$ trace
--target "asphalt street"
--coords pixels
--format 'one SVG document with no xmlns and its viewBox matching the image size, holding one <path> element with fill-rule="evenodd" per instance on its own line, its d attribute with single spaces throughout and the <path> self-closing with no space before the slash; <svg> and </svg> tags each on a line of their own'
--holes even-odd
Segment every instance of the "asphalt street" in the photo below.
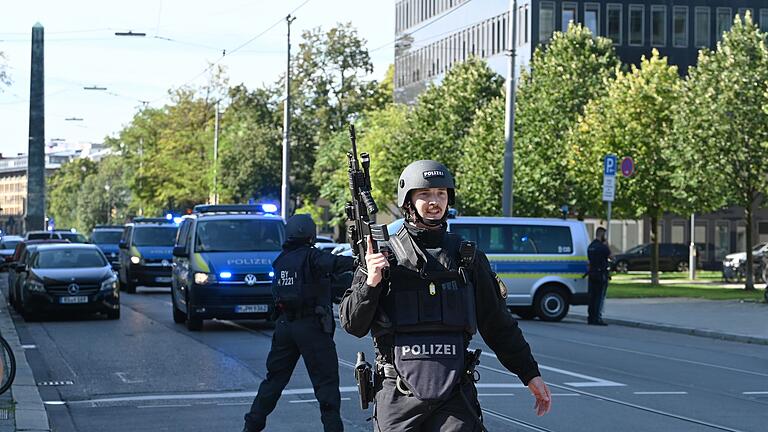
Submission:
<svg viewBox="0 0 768 432">
<path fill-rule="evenodd" d="M 112 322 L 100 316 L 52 317 L 41 322 L 26 323 L 14 312 L 13 318 L 46 407 L 53 430 L 58 432 L 83 431 L 241 431 L 243 416 L 265 374 L 265 363 L 273 329 L 266 323 L 255 321 L 206 321 L 203 332 L 191 332 L 172 321 L 169 289 L 140 290 L 137 294 L 122 294 L 122 319 Z M 568 320 L 560 323 L 520 322 L 553 394 L 553 411 L 545 417 L 535 417 L 532 397 L 515 376 L 504 369 L 478 335 L 472 345 L 483 349 L 478 389 L 489 431 L 765 431 L 768 408 L 768 347 L 621 326 L 595 327 Z M 267 422 L 269 431 L 321 431 L 318 406 L 307 374 L 301 361 L 277 408 Z M 370 338 L 357 339 L 338 329 L 335 336 L 340 360 L 342 415 L 347 430 L 371 431 L 370 411 L 359 410 L 352 369 L 356 351 L 363 351 L 372 359 L 373 352 Z"/>
</svg>

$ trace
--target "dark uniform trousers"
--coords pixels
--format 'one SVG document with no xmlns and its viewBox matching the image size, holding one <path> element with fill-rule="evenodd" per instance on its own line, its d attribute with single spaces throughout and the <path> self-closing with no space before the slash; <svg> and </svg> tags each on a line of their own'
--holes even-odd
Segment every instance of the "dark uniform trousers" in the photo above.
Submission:
<svg viewBox="0 0 768 432">
<path fill-rule="evenodd" d="M 480 407 L 477 397 L 477 392 L 473 383 L 463 382 L 457 386 L 452 395 L 444 401 L 434 402 L 424 402 L 412 396 L 405 395 L 396 388 L 396 380 L 388 378 L 383 380 L 375 397 L 375 432 L 475 432 L 481 430 L 479 425 Z"/>
<path fill-rule="evenodd" d="M 279 317 L 273 334 L 272 347 L 267 359 L 267 377 L 261 384 L 250 411 L 245 417 L 248 431 L 259 431 L 265 428 L 267 416 L 274 410 L 282 392 L 288 383 L 300 356 L 303 358 L 311 380 L 316 398 L 320 404 L 321 418 L 325 431 L 344 431 L 340 415 L 340 402 L 338 360 L 333 335 L 323 331 L 319 316 L 313 315 L 291 321 L 284 314 Z"/>
<path fill-rule="evenodd" d="M 604 302 L 606 296 L 609 277 L 608 272 L 596 272 L 594 273 L 590 273 L 588 279 L 588 294 L 589 298 L 588 313 L 588 318 L 589 322 L 598 322 L 602 320 L 602 313 Z"/>
</svg>

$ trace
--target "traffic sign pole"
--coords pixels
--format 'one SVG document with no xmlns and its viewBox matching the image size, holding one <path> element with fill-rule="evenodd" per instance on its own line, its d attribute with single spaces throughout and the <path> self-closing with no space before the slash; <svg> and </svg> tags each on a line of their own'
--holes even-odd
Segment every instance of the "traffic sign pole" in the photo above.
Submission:
<svg viewBox="0 0 768 432">
<path fill-rule="evenodd" d="M 604 165 L 603 190 L 603 195 L 602 197 L 603 201 L 607 203 L 607 217 L 606 240 L 610 240 L 610 225 L 612 213 L 612 203 L 615 197 L 615 189 L 617 165 L 617 156 L 609 154 L 604 157 L 603 163 Z"/>
</svg>

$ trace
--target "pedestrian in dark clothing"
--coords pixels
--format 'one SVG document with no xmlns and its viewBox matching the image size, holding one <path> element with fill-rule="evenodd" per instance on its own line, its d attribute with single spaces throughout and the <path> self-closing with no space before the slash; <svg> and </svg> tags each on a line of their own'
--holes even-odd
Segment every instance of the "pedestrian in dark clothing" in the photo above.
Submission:
<svg viewBox="0 0 768 432">
<path fill-rule="evenodd" d="M 597 228 L 595 238 L 588 248 L 589 271 L 588 272 L 588 294 L 589 298 L 588 315 L 588 324 L 593 325 L 599 325 L 603 326 L 607 325 L 602 319 L 602 312 L 608 285 L 610 265 L 609 260 L 611 253 L 610 249 L 606 243 L 606 230 L 602 227 Z"/>
<path fill-rule="evenodd" d="M 529 346 L 506 305 L 506 294 L 484 253 L 447 230 L 447 209 L 454 202 L 455 188 L 452 176 L 445 166 L 435 161 L 416 161 L 404 169 L 398 184 L 398 204 L 405 218 L 403 226 L 389 241 L 390 257 L 374 252 L 370 237 L 364 268 L 359 268 L 340 305 L 340 321 L 346 331 L 358 337 L 372 334 L 376 351 L 374 390 L 376 431 L 484 431 L 473 373 L 475 362 L 468 350 L 470 339 L 478 332 L 497 355 L 503 366 L 518 376 L 536 398 L 535 408 L 538 416 L 549 412 L 551 401 L 549 390 L 542 378 Z M 385 268 L 389 277 L 384 280 Z"/>
<path fill-rule="evenodd" d="M 262 431 L 265 427 L 267 416 L 274 410 L 283 390 L 288 383 L 299 358 L 303 358 L 320 406 L 321 418 L 325 431 L 344 431 L 340 415 L 340 400 L 338 366 L 338 359 L 333 338 L 335 327 L 332 306 L 332 295 L 328 274 L 338 274 L 355 269 L 352 257 L 337 256 L 314 248 L 316 226 L 309 215 L 296 215 L 288 219 L 286 226 L 287 241 L 283 245 L 282 253 L 273 262 L 275 277 L 273 284 L 273 294 L 277 315 L 271 350 L 267 358 L 267 376 L 260 386 L 249 413 L 245 415 L 244 432 Z"/>
</svg>

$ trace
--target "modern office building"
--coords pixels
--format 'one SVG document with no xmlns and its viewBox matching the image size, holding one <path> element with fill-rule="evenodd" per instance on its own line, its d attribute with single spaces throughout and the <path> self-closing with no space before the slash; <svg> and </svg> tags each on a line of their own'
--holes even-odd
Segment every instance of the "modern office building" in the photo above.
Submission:
<svg viewBox="0 0 768 432">
<path fill-rule="evenodd" d="M 654 47 L 683 73 L 696 63 L 699 48 L 706 47 L 712 49 L 725 31 L 729 30 L 736 14 L 743 16 L 749 11 L 763 31 L 768 31 L 768 0 L 592 0 L 586 1 L 518 0 L 514 14 L 518 26 L 513 26 L 509 19 L 512 0 L 401 0 L 396 3 L 395 89 L 395 102 L 410 103 L 431 83 L 439 82 L 450 68 L 472 56 L 486 59 L 490 68 L 507 77 L 509 60 L 509 32 L 516 28 L 516 75 L 529 66 L 532 54 L 539 45 L 548 43 L 554 31 L 565 31 L 571 21 L 583 24 L 594 34 L 612 39 L 618 55 L 624 63 L 638 64 L 643 55 L 649 55 Z M 701 261 L 715 265 L 728 252 L 746 249 L 746 230 L 739 209 L 732 208 L 697 218 L 694 227 L 696 243 L 706 246 Z M 646 221 L 612 221 L 612 248 L 621 251 L 650 240 L 650 222 Z M 684 243 L 690 242 L 690 219 L 667 214 L 660 225 L 661 241 Z M 768 211 L 762 209 L 757 212 L 753 229 L 755 242 L 768 240 Z M 604 221 L 594 219 L 586 222 L 592 227 Z"/>
</svg>

